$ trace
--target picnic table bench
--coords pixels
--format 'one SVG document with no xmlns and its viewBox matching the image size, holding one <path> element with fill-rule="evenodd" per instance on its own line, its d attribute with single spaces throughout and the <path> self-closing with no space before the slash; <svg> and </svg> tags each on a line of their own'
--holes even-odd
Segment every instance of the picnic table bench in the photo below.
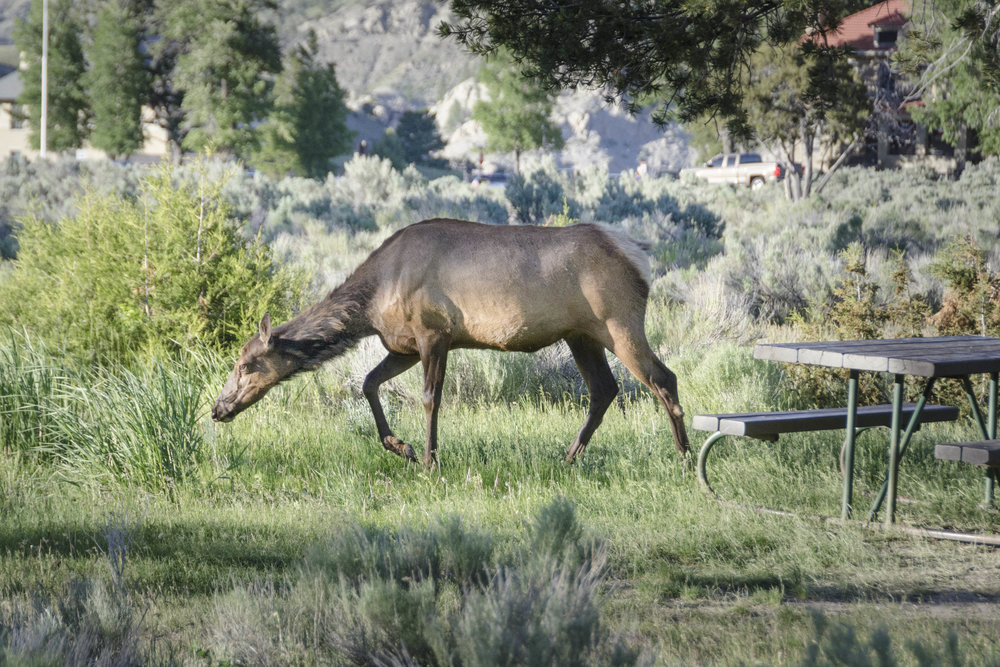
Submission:
<svg viewBox="0 0 1000 667">
<path fill-rule="evenodd" d="M 763 344 L 755 346 L 754 357 L 765 360 L 821 366 L 848 370 L 846 407 L 829 410 L 723 415 L 697 415 L 692 427 L 713 432 L 699 453 L 699 478 L 710 491 L 705 472 L 706 458 L 713 445 L 726 435 L 739 435 L 774 441 L 782 433 L 843 428 L 847 431 L 841 457 L 844 476 L 841 517 L 847 519 L 852 514 L 854 446 L 858 431 L 871 426 L 888 426 L 890 431 L 888 463 L 885 484 L 868 514 L 868 521 L 874 519 L 885 500 L 885 524 L 895 522 L 899 463 L 913 434 L 923 422 L 955 420 L 959 413 L 951 406 L 928 405 L 936 379 L 944 378 L 960 379 L 984 441 L 938 445 L 934 454 L 939 459 L 972 463 L 986 467 L 985 494 L 987 504 L 993 504 L 995 478 L 1000 474 L 1000 441 L 998 437 L 998 389 L 1000 385 L 1000 339 L 982 336 L 949 336 L 945 337 Z M 857 405 L 858 380 L 861 372 L 887 373 L 892 377 L 892 404 L 862 407 Z M 906 375 L 925 379 L 923 391 L 916 404 L 903 403 L 903 382 Z M 987 409 L 984 414 L 969 377 L 978 374 L 988 374 Z"/>
<path fill-rule="evenodd" d="M 699 452 L 697 467 L 698 479 L 704 489 L 715 494 L 708 480 L 707 471 L 707 461 L 709 453 L 715 445 L 726 436 L 742 436 L 767 441 L 776 441 L 781 434 L 827 430 L 843 429 L 848 427 L 848 407 L 822 409 L 724 414 L 694 415 L 691 428 L 714 433 L 705 441 Z M 893 406 L 888 404 L 857 407 L 853 427 L 856 431 L 876 427 L 888 427 L 892 425 Z M 959 417 L 959 410 L 953 406 L 939 405 L 924 405 L 920 421 L 914 428 L 919 428 L 919 423 L 954 421 Z M 904 403 L 901 415 L 909 419 L 917 407 L 916 403 Z"/>
</svg>

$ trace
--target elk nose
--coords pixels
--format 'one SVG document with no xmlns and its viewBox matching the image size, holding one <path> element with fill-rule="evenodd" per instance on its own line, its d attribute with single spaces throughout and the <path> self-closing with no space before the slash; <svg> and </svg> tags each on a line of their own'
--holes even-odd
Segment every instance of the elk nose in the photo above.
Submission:
<svg viewBox="0 0 1000 667">
<path fill-rule="evenodd" d="M 211 414 L 213 421 L 219 421 L 222 416 L 222 412 L 220 408 L 220 404 L 217 403 L 212 406 Z"/>
</svg>

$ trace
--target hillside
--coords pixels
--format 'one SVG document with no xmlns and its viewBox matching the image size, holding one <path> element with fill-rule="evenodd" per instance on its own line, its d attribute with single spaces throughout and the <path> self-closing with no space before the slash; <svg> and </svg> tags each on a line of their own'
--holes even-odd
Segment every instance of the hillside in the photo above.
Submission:
<svg viewBox="0 0 1000 667">
<path fill-rule="evenodd" d="M 451 159 L 475 160 L 485 139 L 467 119 L 480 94 L 474 80 L 480 62 L 451 41 L 442 41 L 434 31 L 450 10 L 444 4 L 429 0 L 280 0 L 276 20 L 283 43 L 296 43 L 310 28 L 318 35 L 322 58 L 335 63 L 340 84 L 349 92 L 349 104 L 355 111 L 349 126 L 372 144 L 407 109 L 431 108 L 435 111 L 448 147 L 444 154 Z M 603 164 L 613 173 L 634 168 L 644 159 L 653 170 L 676 170 L 692 161 L 685 134 L 676 127 L 658 128 L 644 114 L 634 118 L 621 110 L 607 107 L 597 91 L 572 91 L 561 94 L 556 113 L 567 144 L 557 162 L 569 168 Z M 0 45 L 10 42 L 15 18 L 25 13 L 31 0 L 0 0 Z M 501 156 L 497 156 L 500 167 L 509 167 Z"/>
</svg>

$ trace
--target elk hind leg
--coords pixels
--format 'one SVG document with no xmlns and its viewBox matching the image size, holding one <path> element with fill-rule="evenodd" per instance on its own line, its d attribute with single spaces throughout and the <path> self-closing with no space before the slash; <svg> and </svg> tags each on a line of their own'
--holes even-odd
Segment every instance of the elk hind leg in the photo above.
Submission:
<svg viewBox="0 0 1000 667">
<path fill-rule="evenodd" d="M 429 468 L 436 465 L 438 414 L 441 404 L 447 360 L 447 356 L 450 346 L 450 340 L 443 336 L 434 336 L 417 342 L 424 373 L 424 392 L 423 399 L 427 420 L 427 437 L 425 447 L 424 466 Z"/>
<path fill-rule="evenodd" d="M 409 460 L 416 460 L 416 456 L 412 447 L 399 439 L 393 432 L 387 422 L 378 394 L 380 386 L 385 382 L 397 376 L 415 365 L 420 358 L 416 355 L 401 355 L 390 352 L 366 377 L 363 384 L 363 393 L 368 401 L 374 416 L 380 442 L 385 449 Z"/>
<path fill-rule="evenodd" d="M 677 377 L 656 356 L 650 348 L 644 332 L 641 326 L 618 329 L 610 328 L 613 344 L 612 350 L 634 376 L 650 389 L 665 409 L 670 421 L 677 450 L 684 455 L 690 450 L 683 418 L 684 412 L 679 402 Z"/>
<path fill-rule="evenodd" d="M 606 359 L 604 346 L 592 338 L 580 336 L 566 339 L 578 368 L 588 388 L 590 395 L 590 405 L 586 419 L 575 440 L 566 453 L 565 460 L 570 463 L 582 452 L 601 423 L 604 415 L 618 394 L 618 385 Z"/>
</svg>

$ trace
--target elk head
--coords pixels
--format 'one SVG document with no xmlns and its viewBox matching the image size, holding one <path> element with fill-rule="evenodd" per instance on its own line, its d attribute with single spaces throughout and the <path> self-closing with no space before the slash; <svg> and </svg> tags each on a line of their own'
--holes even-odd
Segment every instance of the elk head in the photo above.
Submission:
<svg viewBox="0 0 1000 667">
<path fill-rule="evenodd" d="M 212 409 L 212 420 L 223 422 L 231 421 L 238 414 L 261 399 L 272 387 L 289 377 L 295 372 L 297 365 L 292 358 L 281 353 L 272 337 L 270 316 L 267 312 L 260 322 L 258 334 L 252 337 L 242 348 L 233 371 L 221 391 L 219 396 Z"/>
</svg>

